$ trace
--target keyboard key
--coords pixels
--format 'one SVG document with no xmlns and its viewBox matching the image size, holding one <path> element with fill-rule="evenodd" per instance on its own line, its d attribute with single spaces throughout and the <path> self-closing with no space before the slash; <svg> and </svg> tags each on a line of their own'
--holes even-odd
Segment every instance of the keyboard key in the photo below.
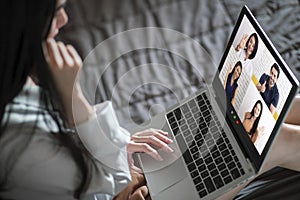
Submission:
<svg viewBox="0 0 300 200">
<path fill-rule="evenodd" d="M 245 173 L 245 172 L 241 167 L 240 170 L 241 175 L 244 175 Z"/>
<path fill-rule="evenodd" d="M 201 131 L 197 128 L 192 130 L 192 134 L 195 136 L 199 134 L 200 132 Z"/>
<path fill-rule="evenodd" d="M 215 163 L 218 165 L 222 163 L 223 161 L 222 157 L 219 157 L 215 159 Z"/>
<path fill-rule="evenodd" d="M 226 145 L 224 143 L 219 146 L 219 150 L 222 151 L 226 149 Z"/>
<path fill-rule="evenodd" d="M 220 152 L 218 151 L 214 151 L 212 154 L 213 159 L 214 158 L 217 158 L 220 154 Z"/>
<path fill-rule="evenodd" d="M 221 152 L 222 156 L 225 157 L 229 155 L 230 154 L 228 150 L 229 149 L 225 149 L 225 150 Z"/>
<path fill-rule="evenodd" d="M 202 180 L 199 175 L 198 177 L 194 178 L 193 181 L 195 185 L 196 185 L 202 181 Z"/>
<path fill-rule="evenodd" d="M 211 139 L 206 142 L 206 143 L 208 147 L 210 147 L 214 145 L 215 144 L 214 140 Z M 207 137 L 206 139 L 208 139 Z"/>
<path fill-rule="evenodd" d="M 181 107 L 181 109 L 182 113 L 186 114 L 186 113 L 190 112 L 187 104 L 183 104 Z"/>
<path fill-rule="evenodd" d="M 192 141 L 193 140 L 193 136 L 191 134 L 186 137 L 186 142 L 188 143 Z"/>
<path fill-rule="evenodd" d="M 203 164 L 198 167 L 199 172 L 201 172 L 205 170 L 206 170 L 206 168 L 205 164 Z"/>
<path fill-rule="evenodd" d="M 210 177 L 206 177 L 208 178 L 204 179 L 204 183 L 208 192 L 209 193 L 210 193 L 216 190 L 216 189 Z"/>
<path fill-rule="evenodd" d="M 194 121 L 189 125 L 191 130 L 195 129 L 196 127 L 197 129 L 197 125 Z"/>
<path fill-rule="evenodd" d="M 207 102 L 208 98 L 207 95 L 205 94 L 207 93 L 203 93 L 202 95 L 205 101 L 206 100 Z"/>
<path fill-rule="evenodd" d="M 210 164 L 206 167 L 210 170 L 208 171 L 211 171 L 216 168 L 216 165 L 213 163 Z"/>
<path fill-rule="evenodd" d="M 187 164 L 191 163 L 193 160 L 192 156 L 191 155 L 187 149 L 183 154 L 183 157 L 186 163 Z"/>
<path fill-rule="evenodd" d="M 173 111 L 175 116 L 177 120 L 180 120 L 182 116 L 180 108 L 178 108 Z"/>
<path fill-rule="evenodd" d="M 200 191 L 204 189 L 205 188 L 203 183 L 201 183 L 196 186 L 197 191 Z"/>
<path fill-rule="evenodd" d="M 233 159 L 231 155 L 228 155 L 228 156 L 224 158 L 224 161 L 227 163 L 231 162 Z"/>
<path fill-rule="evenodd" d="M 195 108 L 194 106 L 191 110 L 192 113 L 194 113 L 198 112 L 199 108 L 195 106 Z"/>
<path fill-rule="evenodd" d="M 188 145 L 189 149 L 193 148 L 196 144 L 195 141 L 192 141 L 188 143 Z"/>
<path fill-rule="evenodd" d="M 228 176 L 229 175 L 229 171 L 226 169 L 221 172 L 221 176 L 224 178 Z"/>
<path fill-rule="evenodd" d="M 195 164 L 193 162 L 191 163 L 187 166 L 189 171 L 191 172 L 195 170 L 196 168 Z"/>
<path fill-rule="evenodd" d="M 211 127 L 210 129 L 212 133 L 219 132 L 218 128 L 215 126 Z"/>
<path fill-rule="evenodd" d="M 197 162 L 195 162 L 197 166 L 199 166 L 203 164 L 204 164 L 204 160 L 201 158 L 197 160 L 195 161 Z M 203 170 L 198 170 L 201 171 Z"/>
<path fill-rule="evenodd" d="M 201 174 L 200 174 L 203 179 L 209 176 L 209 173 L 206 169 L 205 171 L 201 172 Z"/>
<path fill-rule="evenodd" d="M 235 168 L 235 163 L 233 162 L 231 162 L 227 165 L 228 169 L 232 169 Z"/>
<path fill-rule="evenodd" d="M 221 171 L 225 169 L 226 169 L 226 165 L 223 163 L 222 163 L 219 165 L 218 166 L 219 171 Z"/>
<path fill-rule="evenodd" d="M 199 192 L 199 194 L 200 198 L 201 198 L 207 195 L 207 194 L 206 190 L 203 190 Z"/>
<path fill-rule="evenodd" d="M 170 112 L 168 114 L 167 112 L 167 117 L 168 119 L 173 118 L 173 114 L 174 113 Z"/>
<path fill-rule="evenodd" d="M 211 176 L 214 177 L 219 174 L 218 170 L 216 169 L 215 169 L 211 171 Z"/>
<path fill-rule="evenodd" d="M 205 158 L 204 162 L 205 160 L 206 165 L 208 165 L 213 162 L 213 161 L 212 157 L 208 156 L 207 158 Z"/>
<path fill-rule="evenodd" d="M 193 99 L 189 101 L 188 104 L 189 107 L 192 108 L 196 106 L 196 103 L 194 99 Z"/>
<path fill-rule="evenodd" d="M 174 137 L 175 136 L 177 136 L 179 132 L 179 128 L 178 127 L 173 129 L 172 129 Z"/>
<path fill-rule="evenodd" d="M 194 178 L 199 175 L 199 172 L 196 170 L 195 170 L 191 172 L 191 177 Z"/>
<path fill-rule="evenodd" d="M 202 113 L 203 113 L 208 110 L 208 108 L 205 104 L 201 106 L 200 109 Z M 209 112 L 208 114 L 204 115 L 206 114 L 202 114 L 205 116 L 208 116 Z"/>
<path fill-rule="evenodd" d="M 203 122 L 199 124 L 199 128 L 201 131 L 207 127 L 205 122 Z"/>
<path fill-rule="evenodd" d="M 228 177 L 224 178 L 224 183 L 227 184 L 231 182 L 232 182 L 232 178 L 230 176 L 226 176 Z"/>
<path fill-rule="evenodd" d="M 240 177 L 241 176 L 238 170 L 239 169 L 234 168 L 236 169 L 234 169 L 230 171 L 233 178 L 234 179 L 236 179 Z"/>
<path fill-rule="evenodd" d="M 189 124 L 189 125 L 193 123 L 195 120 L 193 118 L 189 118 L 188 120 L 187 118 L 187 124 Z"/>
<path fill-rule="evenodd" d="M 218 177 L 213 178 L 213 180 L 217 189 L 218 189 L 223 186 L 224 186 L 224 184 L 220 176 L 216 176 Z"/>
<path fill-rule="evenodd" d="M 201 130 L 202 135 L 206 135 L 208 131 L 208 127 L 206 127 L 202 129 Z"/>
<path fill-rule="evenodd" d="M 202 138 L 198 140 L 197 143 L 198 147 L 201 147 L 203 145 L 204 141 Z"/>
<path fill-rule="evenodd" d="M 192 159 L 197 160 L 199 157 L 200 159 L 200 154 L 201 153 L 197 152 L 191 156 L 194 158 Z"/>
<path fill-rule="evenodd" d="M 198 148 L 199 147 L 195 146 L 194 147 L 190 149 L 192 155 L 193 154 L 195 153 L 198 152 Z"/>
</svg>

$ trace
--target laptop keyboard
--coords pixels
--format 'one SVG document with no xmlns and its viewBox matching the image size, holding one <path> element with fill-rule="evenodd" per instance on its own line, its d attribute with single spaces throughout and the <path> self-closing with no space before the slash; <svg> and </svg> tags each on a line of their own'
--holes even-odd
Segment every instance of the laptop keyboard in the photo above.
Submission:
<svg viewBox="0 0 300 200">
<path fill-rule="evenodd" d="M 245 173 L 218 119 L 205 93 L 202 93 L 188 102 L 173 110 L 167 113 L 167 118 L 173 132 L 176 137 L 177 142 L 183 154 L 184 159 L 191 176 L 194 182 L 196 188 L 201 198 L 240 177 Z"/>
</svg>

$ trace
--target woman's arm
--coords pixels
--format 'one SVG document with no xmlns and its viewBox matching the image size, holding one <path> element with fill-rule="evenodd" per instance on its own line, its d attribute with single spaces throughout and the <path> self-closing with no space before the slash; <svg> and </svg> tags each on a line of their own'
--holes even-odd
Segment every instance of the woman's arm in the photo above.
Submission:
<svg viewBox="0 0 300 200">
<path fill-rule="evenodd" d="M 53 39 L 47 39 L 47 40 L 43 47 L 45 56 L 48 63 L 58 91 L 62 101 L 67 117 L 69 124 L 72 125 L 86 121 L 92 114 L 93 112 L 92 106 L 88 103 L 86 99 L 83 95 L 79 84 L 77 80 L 78 78 L 79 72 L 82 66 L 82 61 L 76 50 L 70 45 L 66 45 L 61 42 L 57 42 Z"/>
<path fill-rule="evenodd" d="M 237 87 L 234 92 L 234 94 L 231 102 L 233 106 L 235 104 L 235 100 L 238 89 Z"/>
<path fill-rule="evenodd" d="M 245 49 L 246 47 L 246 43 L 248 39 L 248 34 L 244 34 L 243 37 L 240 42 L 235 48 L 235 49 L 237 52 L 241 49 Z"/>
</svg>

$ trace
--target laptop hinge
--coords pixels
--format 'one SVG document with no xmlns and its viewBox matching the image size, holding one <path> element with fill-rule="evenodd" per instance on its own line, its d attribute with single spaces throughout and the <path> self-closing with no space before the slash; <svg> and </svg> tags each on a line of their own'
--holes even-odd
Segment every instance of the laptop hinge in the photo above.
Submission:
<svg viewBox="0 0 300 200">
<path fill-rule="evenodd" d="M 246 160 L 249 172 L 253 172 L 256 173 L 255 167 L 253 163 L 254 162 L 250 162 L 252 161 L 248 158 L 246 158 Z"/>
</svg>

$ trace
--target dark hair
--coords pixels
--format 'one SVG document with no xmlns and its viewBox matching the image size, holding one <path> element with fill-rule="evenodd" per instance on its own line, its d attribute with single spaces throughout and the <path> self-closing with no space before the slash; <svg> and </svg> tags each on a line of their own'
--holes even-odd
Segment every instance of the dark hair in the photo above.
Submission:
<svg viewBox="0 0 300 200">
<path fill-rule="evenodd" d="M 259 115 L 255 120 L 253 125 L 249 133 L 249 135 L 254 135 L 257 129 L 259 121 L 261 117 L 263 109 L 263 105 L 261 101 L 259 100 L 257 101 L 256 102 L 251 111 L 251 116 L 247 119 L 250 119 L 253 115 L 254 117 L 254 111 L 255 107 L 259 104 L 261 105 L 261 110 Z"/>
<path fill-rule="evenodd" d="M 246 47 L 248 47 L 249 42 L 252 36 L 255 38 L 255 43 L 254 48 L 250 56 L 249 55 L 249 59 L 253 59 L 255 56 L 257 52 L 258 46 L 258 37 L 256 33 L 252 33 L 248 39 L 246 43 Z"/>
<path fill-rule="evenodd" d="M 230 73 L 228 74 L 231 75 L 232 75 L 237 67 L 240 66 L 242 71 L 242 65 L 241 61 L 238 61 L 234 66 Z M 237 85 L 237 81 L 239 80 L 240 76 L 238 78 L 234 80 L 234 84 L 236 88 Z"/>
<path fill-rule="evenodd" d="M 7 126 L 8 120 L 4 121 L 5 106 L 9 103 L 19 94 L 23 87 L 29 74 L 34 72 L 42 87 L 40 98 L 40 102 L 44 102 L 47 106 L 47 110 L 59 127 L 60 133 L 52 133 L 60 143 L 68 148 L 72 157 L 78 166 L 82 174 L 82 181 L 74 193 L 74 198 L 79 198 L 79 196 L 86 188 L 91 177 L 91 170 L 89 170 L 94 164 L 88 153 L 76 139 L 75 134 L 71 134 L 64 126 L 66 125 L 59 122 L 65 119 L 62 114 L 62 107 L 60 99 L 56 99 L 54 104 L 53 97 L 59 97 L 53 78 L 50 73 L 49 68 L 45 60 L 42 48 L 42 43 L 48 35 L 55 12 L 57 0 L 45 0 L 41 1 L 31 0 L 24 0 L 20 1 L 14 0 L 6 0 L 2 2 L 0 23 L 2 29 L 0 37 L 0 51 L 1 55 L 0 60 L 0 120 L 1 124 L 0 131 L 0 139 Z M 13 150 L 21 153 L 26 147 L 26 143 L 21 143 Z M 58 116 L 50 111 L 53 104 L 60 108 Z M 6 177 L 0 183 L 0 191 L 5 185 Z M 18 154 L 12 158 L 15 162 L 18 158 Z"/>
<path fill-rule="evenodd" d="M 280 70 L 278 65 L 276 64 L 278 63 L 274 63 L 271 67 L 270 71 L 273 69 L 271 68 L 276 68 L 274 69 L 278 72 L 277 77 L 278 78 L 279 78 Z"/>
</svg>

